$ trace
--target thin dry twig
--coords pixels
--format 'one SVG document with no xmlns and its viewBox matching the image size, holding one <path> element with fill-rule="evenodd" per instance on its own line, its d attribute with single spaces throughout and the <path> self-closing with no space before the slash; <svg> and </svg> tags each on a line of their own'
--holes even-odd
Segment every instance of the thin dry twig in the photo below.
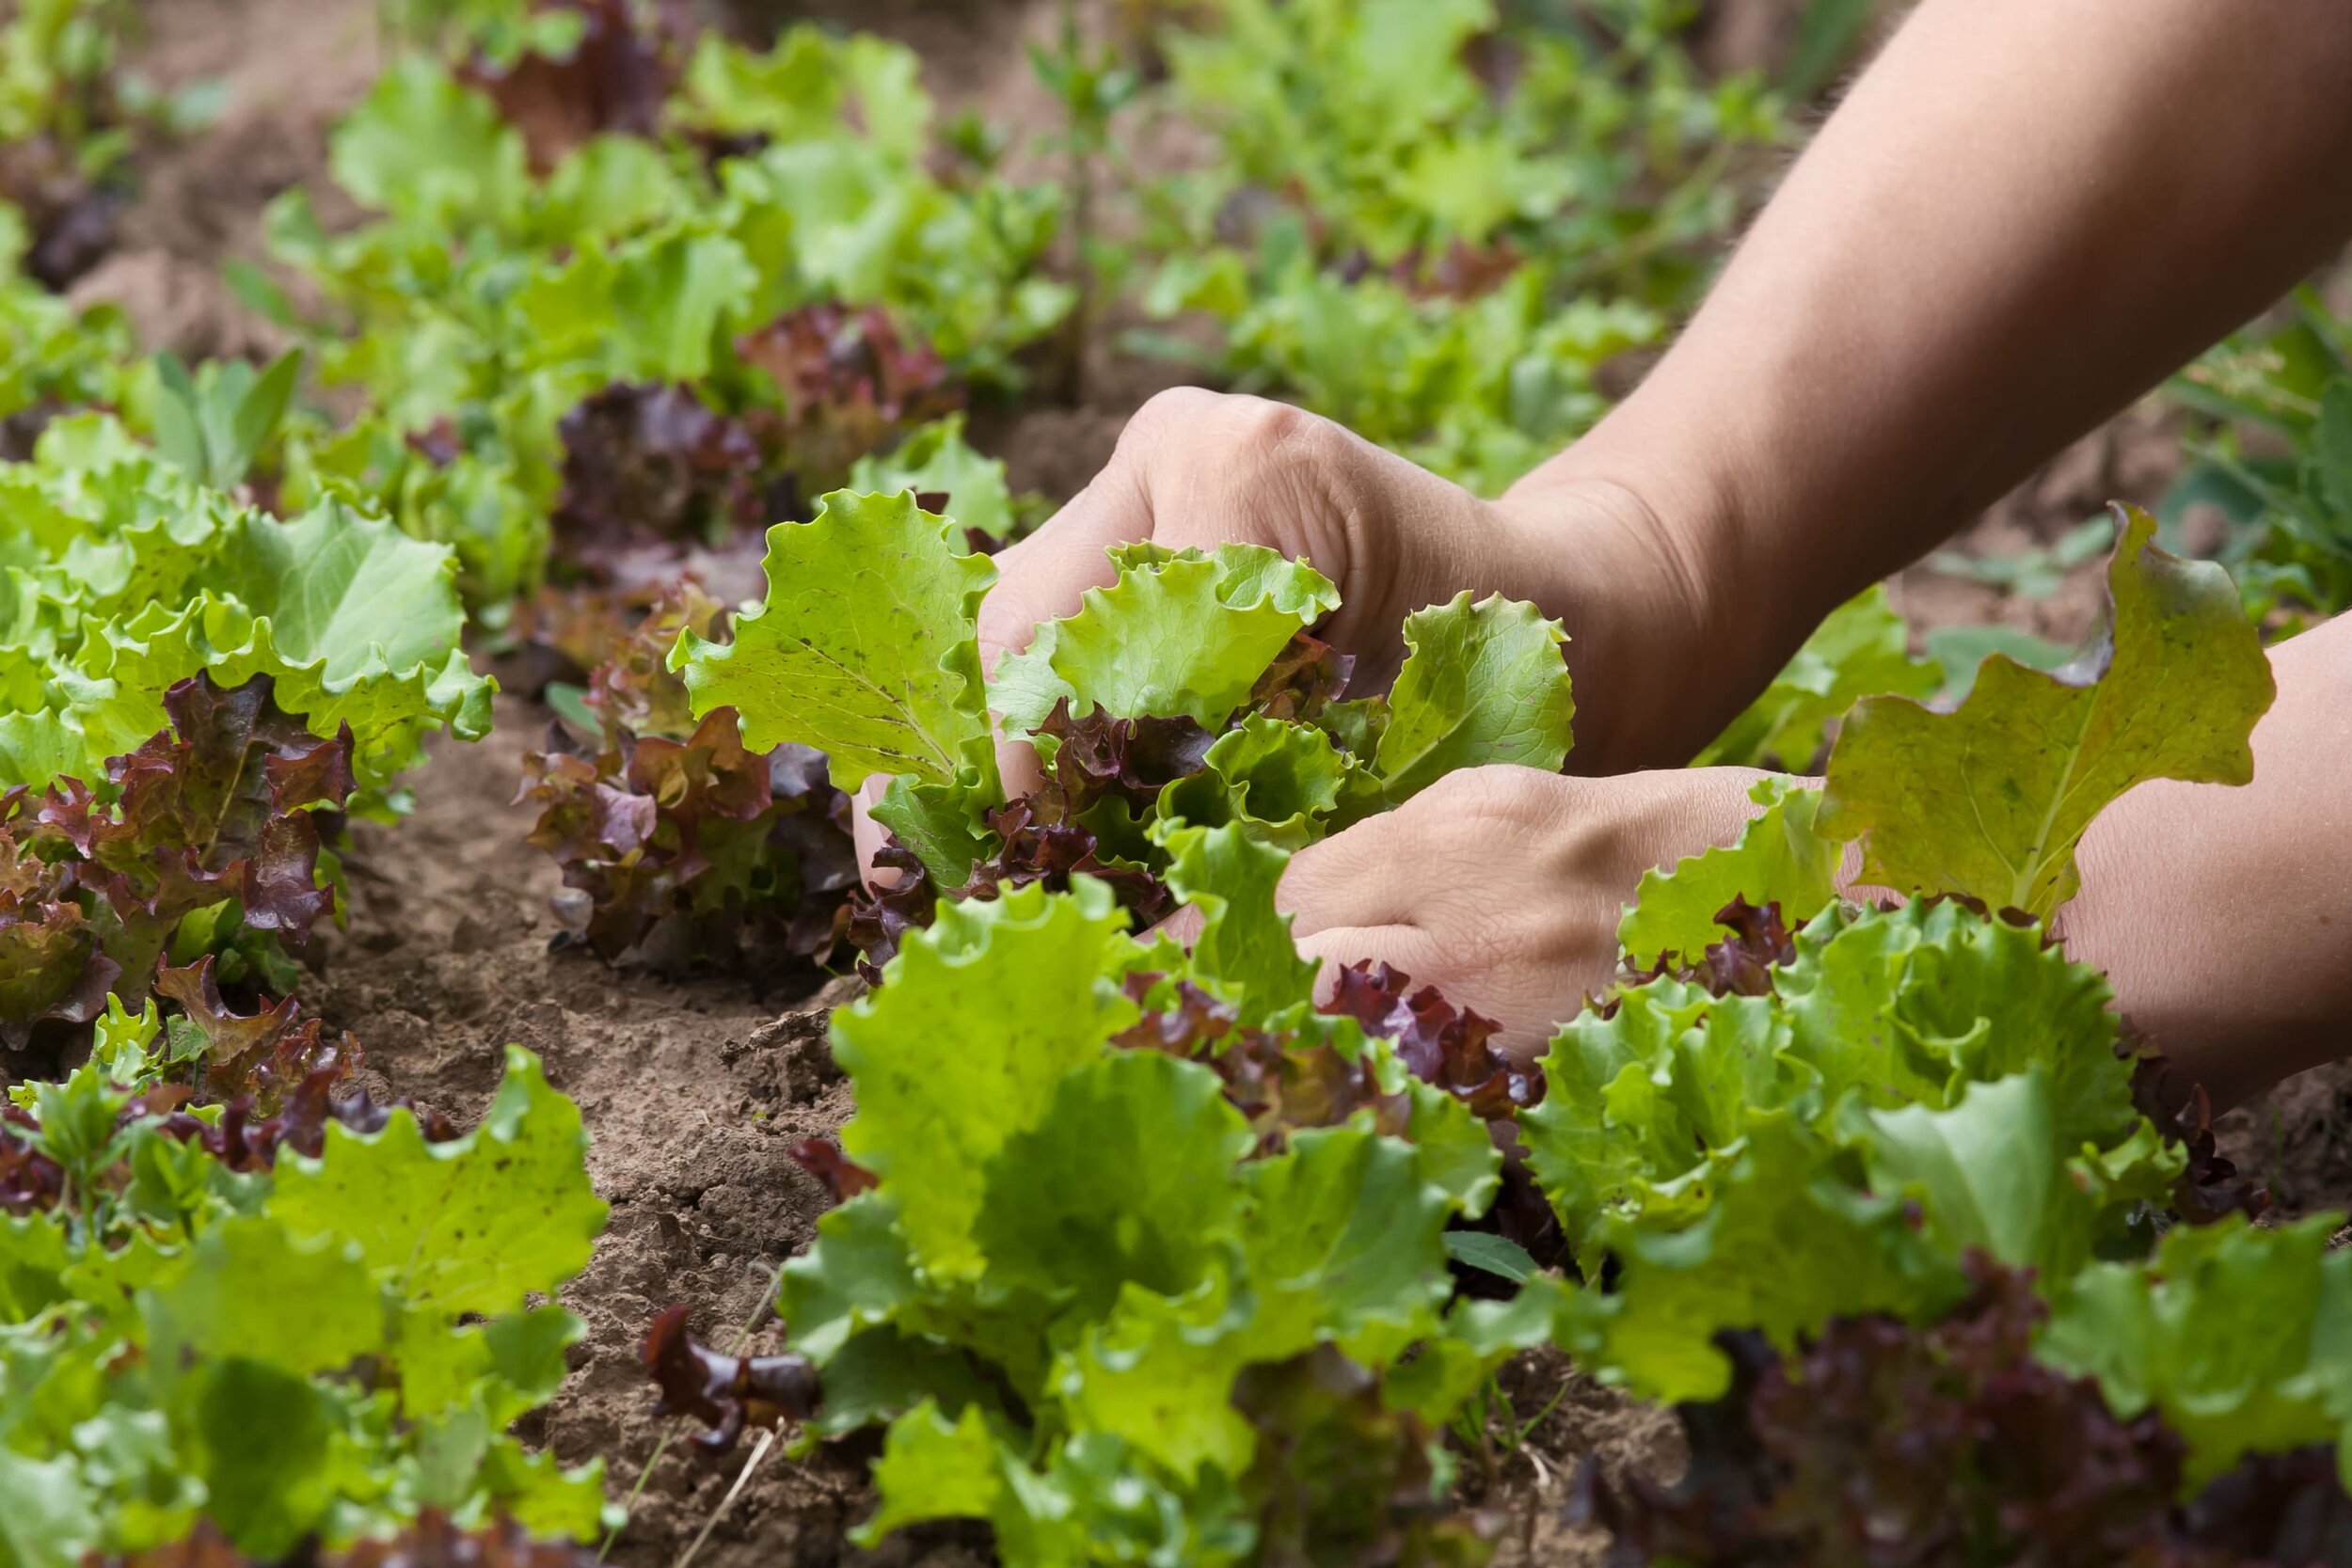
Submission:
<svg viewBox="0 0 2352 1568">
<path fill-rule="evenodd" d="M 596 1553 L 596 1562 L 602 1566 L 628 1522 L 648 1481 L 684 1424 L 685 1417 L 674 1417 L 662 1432 L 623 1505 L 623 1517 L 608 1530 Z M 766 1270 L 767 1281 L 752 1317 L 742 1325 L 729 1354 L 739 1356 L 773 1306 L 781 1273 L 781 1265 Z M 715 1513 L 686 1556 L 690 1560 L 718 1518 Z M 750 1472 L 749 1465 L 734 1489 L 739 1491 Z M 722 1513 L 734 1497 L 732 1490 L 721 1505 Z M 755 1450 L 753 1463 L 762 1456 Z M 762 1437 L 762 1452 L 768 1439 Z"/>
<path fill-rule="evenodd" d="M 710 1514 L 687 1550 L 678 1560 L 675 1568 L 689 1568 L 697 1554 L 745 1487 L 754 1472 L 774 1445 L 775 1433 L 772 1428 L 760 1432 L 753 1451 L 736 1481 Z"/>
</svg>

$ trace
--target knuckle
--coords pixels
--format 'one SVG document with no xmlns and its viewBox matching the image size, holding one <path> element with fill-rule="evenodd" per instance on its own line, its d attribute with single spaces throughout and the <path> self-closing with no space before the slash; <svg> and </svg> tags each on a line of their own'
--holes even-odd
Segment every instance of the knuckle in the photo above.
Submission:
<svg viewBox="0 0 2352 1568">
<path fill-rule="evenodd" d="M 1229 396 L 1223 414 L 1231 432 L 1231 441 L 1237 456 L 1259 470 L 1315 467 L 1330 454 L 1339 435 L 1337 425 L 1291 404 L 1255 396 Z"/>
<path fill-rule="evenodd" d="M 1119 451 L 1132 455 L 1184 438 L 1214 419 L 1226 395 L 1197 387 L 1174 387 L 1154 393 L 1130 417 L 1118 444 Z"/>
<path fill-rule="evenodd" d="M 1342 426 L 1327 419 L 1279 404 L 1280 414 L 1267 416 L 1269 449 L 1274 459 L 1295 468 L 1319 476 L 1327 487 L 1347 475 L 1352 438 Z"/>
<path fill-rule="evenodd" d="M 1465 768 L 1443 776 L 1416 797 L 1413 805 L 1485 828 L 1527 830 L 1549 816 L 1543 785 L 1550 776 L 1531 768 L 1500 766 Z"/>
</svg>

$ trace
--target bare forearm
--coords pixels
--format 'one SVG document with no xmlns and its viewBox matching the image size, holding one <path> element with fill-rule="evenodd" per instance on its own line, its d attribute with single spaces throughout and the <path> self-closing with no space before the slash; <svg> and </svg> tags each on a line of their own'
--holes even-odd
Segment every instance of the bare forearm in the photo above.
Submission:
<svg viewBox="0 0 2352 1568">
<path fill-rule="evenodd" d="M 2352 8 L 2336 0 L 1926 0 L 1799 163 L 1684 337 L 1637 392 L 1585 440 L 1524 481 L 1511 500 L 1538 514 L 1548 487 L 1611 479 L 1640 494 L 1707 601 L 1709 663 L 1731 677 L 1626 662 L 1627 689 L 1593 719 L 1624 729 L 1619 764 L 1677 760 L 1708 737 L 1837 600 L 1921 554 L 2035 467 L 2271 300 L 2352 230 Z"/>
<path fill-rule="evenodd" d="M 2139 786 L 2099 816 L 2082 846 L 2083 891 L 2059 920 L 2069 953 L 2110 974 L 2122 1009 L 2224 1104 L 2302 1068 L 2352 1053 L 2352 616 L 2285 644 L 2272 656 L 2280 699 L 2254 733 L 2255 780 L 2242 787 L 2161 782 Z"/>
</svg>

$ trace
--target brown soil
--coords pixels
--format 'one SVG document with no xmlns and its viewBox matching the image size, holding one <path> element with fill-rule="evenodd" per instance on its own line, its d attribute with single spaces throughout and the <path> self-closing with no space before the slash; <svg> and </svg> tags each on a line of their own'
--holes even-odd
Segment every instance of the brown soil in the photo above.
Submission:
<svg viewBox="0 0 2352 1568">
<path fill-rule="evenodd" d="M 524 842 L 532 812 L 511 805 L 525 749 L 547 717 L 514 698 L 500 699 L 497 732 L 478 746 L 441 744 L 418 780 L 416 813 L 395 831 L 360 826 L 350 858 L 350 929 L 322 943 L 312 1003 L 334 1023 L 352 1028 L 391 1087 L 469 1120 L 485 1106 L 508 1042 L 538 1052 L 553 1085 L 576 1100 L 592 1132 L 591 1175 L 613 1213 L 589 1269 L 563 1296 L 589 1323 L 573 1377 L 534 1433 L 569 1464 L 604 1458 L 617 1497 L 632 1485 L 663 1432 L 635 1354 L 651 1316 L 675 1302 L 693 1305 L 697 1332 L 726 1347 L 769 1297 L 775 1269 L 810 1240 L 826 1195 L 786 1153 L 794 1140 L 833 1132 L 849 1114 L 848 1092 L 822 1045 L 823 1012 L 787 1008 L 734 981 L 673 984 L 642 974 L 618 975 L 583 950 L 551 950 L 554 863 Z M 715 1537 L 709 1560 L 832 1561 L 864 1504 L 857 1467 L 829 1456 L 795 1465 L 771 1456 Z M 670 1563 L 709 1513 L 741 1462 L 711 1459 L 683 1441 L 671 1446 L 615 1558 L 625 1563 Z"/>
<path fill-rule="evenodd" d="M 124 215 L 116 249 L 72 291 L 76 303 L 116 302 L 129 310 L 147 346 L 193 356 L 250 356 L 281 347 L 282 334 L 243 309 L 221 276 L 228 261 L 262 261 L 262 211 L 278 193 L 306 181 L 322 189 L 327 133 L 335 119 L 364 94 L 381 65 L 374 6 L 361 0 L 147 0 L 129 58 L 138 71 L 162 87 L 176 88 L 207 79 L 226 84 L 230 103 L 218 123 L 178 143 L 151 148 L 138 158 L 138 196 Z"/>
<path fill-rule="evenodd" d="M 1632 1470 L 1662 1481 L 1679 1471 L 1687 1457 L 1681 1424 L 1672 1413 L 1601 1386 L 1576 1370 L 1565 1354 L 1549 1349 L 1528 1354 L 1505 1369 L 1499 1379 L 1525 1438 L 1514 1448 L 1505 1442 L 1463 1458 L 1466 1495 L 1497 1513 L 1495 1568 L 1595 1568 L 1610 1544 L 1604 1530 L 1568 1523 L 1566 1510 L 1579 1468 L 1590 1462 L 1613 1481 Z"/>
<path fill-rule="evenodd" d="M 2222 1151 L 2244 1171 L 2266 1183 L 2273 1196 L 2273 1213 L 2282 1220 L 2321 1211 L 2352 1212 L 2352 1060 L 2325 1065 L 2291 1078 L 2250 1103 L 2230 1113 L 2217 1124 Z"/>
<path fill-rule="evenodd" d="M 2098 515 L 2111 500 L 2153 509 L 2179 470 L 2179 443 L 2172 417 L 2152 404 L 2134 408 L 2064 451 L 1999 501 L 1950 544 L 1950 552 L 1979 559 L 2018 555 L 2049 545 L 2074 527 Z M 2009 625 L 2064 644 L 2081 641 L 2095 627 L 2104 606 L 2105 554 L 2073 568 L 2057 591 L 2040 598 L 2015 594 L 1923 562 L 1898 575 L 1890 584 L 1896 605 L 1920 634 L 1946 626 Z"/>
</svg>

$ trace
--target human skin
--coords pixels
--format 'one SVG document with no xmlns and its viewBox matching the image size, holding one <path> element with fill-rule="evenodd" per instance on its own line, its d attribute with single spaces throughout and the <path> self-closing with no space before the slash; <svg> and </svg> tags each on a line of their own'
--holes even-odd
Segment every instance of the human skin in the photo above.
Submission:
<svg viewBox="0 0 2352 1568">
<path fill-rule="evenodd" d="M 1148 536 L 1177 546 L 1244 539 L 1311 558 L 1346 595 L 1329 633 L 1375 681 L 1395 669 L 1403 613 L 1465 588 L 1532 599 L 1567 626 L 1579 705 L 1575 768 L 1599 780 L 1481 768 L 1297 856 L 1283 885 L 1303 949 L 1334 960 L 1380 957 L 1503 1021 L 1523 1048 L 1606 977 L 1616 914 L 1644 869 L 1735 836 L 1750 809 L 1741 771 L 1670 769 L 1720 730 L 1836 603 L 1931 548 L 2022 477 L 2271 300 L 2352 234 L 2352 8 L 2336 0 L 1924 0 L 1796 165 L 1677 346 L 1597 430 L 1493 501 L 1481 500 L 1297 409 L 1196 391 L 1164 397 L 1138 416 L 1103 476 L 1034 537 L 1007 552 L 980 626 L 991 657 L 1111 577 L 1103 546 Z M 2112 974 L 2122 1006 L 2224 1098 L 2352 1046 L 2352 628 L 2339 623 L 2279 652 L 2281 698 L 2256 734 L 2257 781 L 2246 789 L 2149 784 L 2114 804 L 2083 844 L 2083 892 L 2060 920 L 2069 949 Z"/>
</svg>

